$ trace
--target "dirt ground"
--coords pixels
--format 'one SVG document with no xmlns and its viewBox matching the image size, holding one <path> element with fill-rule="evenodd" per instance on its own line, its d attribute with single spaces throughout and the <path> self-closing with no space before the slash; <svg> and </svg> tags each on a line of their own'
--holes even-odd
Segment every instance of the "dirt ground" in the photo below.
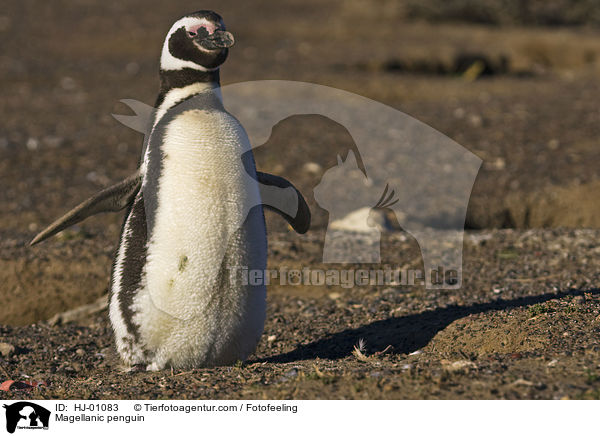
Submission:
<svg viewBox="0 0 600 436">
<path fill-rule="evenodd" d="M 525 16 L 509 9 L 500 14 L 494 1 L 480 2 L 479 15 L 467 16 L 459 9 L 433 13 L 440 2 L 353 0 L 261 2 L 162 2 L 149 9 L 144 1 L 102 2 L 95 0 L 41 2 L 8 0 L 0 15 L 0 294 L 0 341 L 13 347 L 0 347 L 0 379 L 45 380 L 49 386 L 29 392 L 0 392 L 0 398 L 299 398 L 389 399 L 600 398 L 599 330 L 600 324 L 599 258 L 600 216 L 597 139 L 600 133 L 600 54 L 598 16 L 581 8 L 561 15 L 536 4 L 569 5 L 569 1 L 534 2 Z M 328 286 L 268 286 L 268 323 L 256 353 L 242 365 L 185 372 L 124 373 L 115 354 L 106 309 L 69 323 L 47 322 L 58 314 L 98 300 L 105 295 L 122 218 L 119 214 L 94 217 L 33 249 L 26 244 L 36 232 L 84 198 L 135 171 L 141 147 L 141 136 L 117 123 L 109 114 L 129 112 L 118 100 L 130 97 L 152 104 L 158 88 L 157 66 L 161 43 L 171 23 L 184 13 L 204 7 L 221 13 L 237 42 L 222 70 L 222 84 L 261 79 L 301 80 L 333 86 L 386 103 L 436 128 L 483 159 L 468 209 L 462 289 L 438 292 L 418 287 L 359 286 L 349 289 Z M 255 151 L 258 168 L 286 176 L 304 192 L 313 213 L 313 226 L 304 237 L 289 231 L 282 220 L 268 213 L 269 268 L 330 268 L 320 262 L 328 214 L 316 204 L 312 192 L 322 176 L 353 143 L 344 128 L 321 116 L 295 116 L 276 125 L 268 142 Z M 411 236 L 399 230 L 382 235 L 382 264 L 421 267 L 420 248 Z"/>
</svg>

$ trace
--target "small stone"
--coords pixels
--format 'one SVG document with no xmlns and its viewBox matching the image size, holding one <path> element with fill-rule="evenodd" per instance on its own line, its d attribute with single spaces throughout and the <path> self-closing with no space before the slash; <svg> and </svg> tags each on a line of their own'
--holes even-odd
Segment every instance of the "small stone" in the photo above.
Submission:
<svg viewBox="0 0 600 436">
<path fill-rule="evenodd" d="M 275 341 L 276 337 L 276 335 L 271 335 L 267 337 L 267 341 L 270 342 L 271 342 Z"/>
<path fill-rule="evenodd" d="M 460 108 L 456 108 L 453 113 L 456 119 L 461 119 L 465 117 L 466 111 L 462 108 L 458 107 Z"/>
<path fill-rule="evenodd" d="M 70 77 L 63 77 L 60 82 L 61 87 L 65 90 L 72 90 L 76 88 L 77 87 L 76 83 L 74 79 Z"/>
<path fill-rule="evenodd" d="M 520 378 L 510 384 L 510 386 L 533 386 L 534 384 L 533 382 Z"/>
<path fill-rule="evenodd" d="M 492 234 L 486 233 L 488 234 L 480 233 L 470 233 L 472 234 L 467 234 L 467 239 L 475 245 L 485 245 L 488 241 L 492 239 Z"/>
<path fill-rule="evenodd" d="M 33 151 L 37 150 L 39 147 L 39 142 L 37 139 L 33 138 L 29 138 L 26 143 L 26 146 L 28 150 Z"/>
<path fill-rule="evenodd" d="M 339 299 L 341 296 L 341 294 L 337 292 L 333 292 L 328 295 L 328 296 L 330 299 L 335 300 Z"/>
<path fill-rule="evenodd" d="M 75 352 L 77 356 L 80 356 L 81 357 L 85 355 L 85 350 L 81 348 L 78 348 Z"/>
<path fill-rule="evenodd" d="M 585 297 L 580 295 L 573 298 L 573 303 L 581 305 L 585 303 Z"/>
<path fill-rule="evenodd" d="M 555 150 L 559 148 L 560 144 L 559 140 L 555 139 L 551 139 L 547 144 L 547 147 L 551 150 Z"/>
<path fill-rule="evenodd" d="M 12 345 L 7 343 L 0 343 L 0 353 L 3 357 L 7 358 L 14 354 L 16 348 Z"/>
<path fill-rule="evenodd" d="M 368 207 L 364 207 L 348 213 L 345 217 L 332 221 L 329 226 L 329 229 L 346 231 L 370 233 L 377 230 L 377 228 L 384 230 L 393 230 L 390 220 L 388 218 L 382 211 Z"/>
<path fill-rule="evenodd" d="M 318 174 L 322 171 L 322 167 L 320 164 L 313 162 L 307 162 L 307 163 L 303 165 L 303 170 L 308 173 L 313 174 Z"/>
<path fill-rule="evenodd" d="M 482 120 L 481 116 L 474 114 L 472 115 L 470 115 L 468 119 L 471 125 L 475 127 L 480 127 L 482 124 Z"/>
<path fill-rule="evenodd" d="M 465 360 L 460 360 L 451 363 L 445 366 L 446 369 L 452 371 L 457 371 L 465 369 L 476 368 L 476 366 L 473 362 Z"/>
</svg>

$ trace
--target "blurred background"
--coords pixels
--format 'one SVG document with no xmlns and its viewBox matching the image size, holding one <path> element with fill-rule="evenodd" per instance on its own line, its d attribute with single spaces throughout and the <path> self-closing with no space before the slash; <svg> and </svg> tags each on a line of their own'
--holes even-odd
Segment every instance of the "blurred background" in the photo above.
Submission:
<svg viewBox="0 0 600 436">
<path fill-rule="evenodd" d="M 138 165 L 142 136 L 115 122 L 110 113 L 130 113 L 118 100 L 130 98 L 153 104 L 158 90 L 158 60 L 163 38 L 175 19 L 197 9 L 212 9 L 221 14 L 237 41 L 221 71 L 222 84 L 261 79 L 280 79 L 313 82 L 339 88 L 386 103 L 434 127 L 485 160 L 474 188 L 467 219 L 468 229 L 563 227 L 598 227 L 600 220 L 597 137 L 600 132 L 600 4 L 591 0 L 405 0 L 179 1 L 164 2 L 96 0 L 4 0 L 0 16 L 0 263 L 2 322 L 19 323 L 43 319 L 60 309 L 93 300 L 106 291 L 112 253 L 117 243 L 122 217 L 118 215 L 97 216 L 39 248 L 27 249 L 24 244 L 47 224 L 92 193 L 131 174 Z M 278 123 L 269 142 L 255 152 L 258 168 L 287 176 L 303 191 L 314 213 L 313 231 L 324 231 L 328 214 L 315 204 L 312 192 L 326 169 L 336 164 L 336 155 L 352 145 L 345 128 L 318 116 L 298 116 Z M 26 304 L 39 299 L 34 290 L 42 288 L 55 297 L 37 305 Z M 283 221 L 268 216 L 269 231 L 287 231 Z M 290 232 L 289 238 L 303 239 Z"/>
</svg>

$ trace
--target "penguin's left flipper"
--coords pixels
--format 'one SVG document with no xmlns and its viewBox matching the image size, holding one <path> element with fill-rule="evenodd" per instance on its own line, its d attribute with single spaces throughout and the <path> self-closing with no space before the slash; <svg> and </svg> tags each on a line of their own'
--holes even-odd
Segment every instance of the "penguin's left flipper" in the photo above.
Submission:
<svg viewBox="0 0 600 436">
<path fill-rule="evenodd" d="M 93 215 L 104 212 L 114 212 L 122 210 L 132 202 L 140 188 L 142 181 L 142 176 L 138 170 L 135 174 L 116 184 L 103 190 L 86 200 L 52 223 L 35 237 L 29 244 L 34 245 L 79 222 Z"/>
<path fill-rule="evenodd" d="M 310 210 L 303 196 L 293 184 L 284 178 L 270 174 L 261 172 L 257 172 L 257 177 L 263 206 L 280 214 L 292 227 L 296 232 L 301 234 L 306 233 L 310 226 L 311 218 Z"/>
</svg>

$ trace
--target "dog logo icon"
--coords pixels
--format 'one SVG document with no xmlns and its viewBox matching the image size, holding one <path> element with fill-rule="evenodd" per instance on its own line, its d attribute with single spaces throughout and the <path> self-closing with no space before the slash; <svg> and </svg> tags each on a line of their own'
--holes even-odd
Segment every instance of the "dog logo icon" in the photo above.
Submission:
<svg viewBox="0 0 600 436">
<path fill-rule="evenodd" d="M 17 428 L 22 429 L 48 429 L 51 412 L 43 407 L 31 402 L 22 401 L 7 405 L 2 405 L 6 410 L 6 428 L 9 433 L 14 433 Z"/>
</svg>

